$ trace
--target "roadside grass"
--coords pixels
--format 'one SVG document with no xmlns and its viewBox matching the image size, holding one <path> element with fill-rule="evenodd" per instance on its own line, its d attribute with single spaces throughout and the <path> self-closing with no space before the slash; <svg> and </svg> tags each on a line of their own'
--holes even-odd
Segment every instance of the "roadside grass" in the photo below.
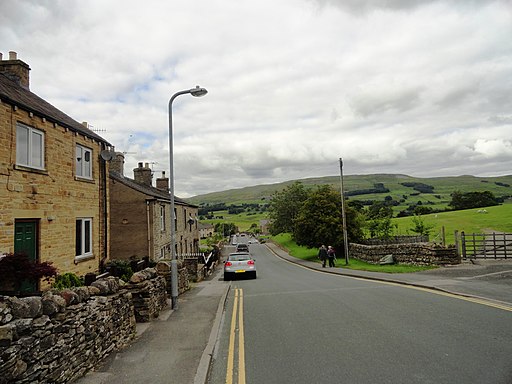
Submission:
<svg viewBox="0 0 512 384">
<path fill-rule="evenodd" d="M 438 268 L 434 266 L 417 266 L 400 264 L 390 265 L 377 265 L 364 262 L 353 258 L 349 258 L 349 264 L 345 265 L 345 259 L 338 256 L 336 260 L 336 267 L 357 270 L 387 273 L 409 273 L 423 271 Z M 291 238 L 291 234 L 286 233 L 275 236 L 272 236 L 271 239 L 278 244 L 292 256 L 304 260 L 320 263 L 320 262 L 317 256 L 318 251 L 315 249 L 310 249 L 306 247 L 297 245 Z"/>
</svg>

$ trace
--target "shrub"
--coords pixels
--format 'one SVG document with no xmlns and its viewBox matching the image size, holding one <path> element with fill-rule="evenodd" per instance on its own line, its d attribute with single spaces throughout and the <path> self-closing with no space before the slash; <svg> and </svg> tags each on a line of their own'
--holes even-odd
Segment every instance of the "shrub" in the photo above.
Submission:
<svg viewBox="0 0 512 384">
<path fill-rule="evenodd" d="M 133 274 L 133 271 L 130 265 L 130 262 L 123 260 L 111 260 L 106 266 L 107 271 L 113 276 L 118 277 L 124 281 L 128 282 Z"/>
<path fill-rule="evenodd" d="M 55 278 L 55 282 L 52 284 L 52 288 L 60 289 L 64 289 L 68 288 L 77 287 L 83 286 L 83 281 L 78 276 L 73 273 L 68 272 L 61 275 L 57 275 Z"/>
<path fill-rule="evenodd" d="M 23 253 L 9 253 L 0 256 L 0 280 L 10 286 L 16 292 L 20 291 L 23 283 L 27 281 L 36 281 L 42 278 L 48 281 L 52 277 L 57 275 L 57 269 L 53 266 L 51 262 L 35 262 L 29 259 L 27 255 Z"/>
</svg>

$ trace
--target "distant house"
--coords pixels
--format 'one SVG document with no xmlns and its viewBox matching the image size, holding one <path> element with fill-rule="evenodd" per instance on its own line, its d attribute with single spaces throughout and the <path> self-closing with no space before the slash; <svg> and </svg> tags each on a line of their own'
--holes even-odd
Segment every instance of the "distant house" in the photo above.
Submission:
<svg viewBox="0 0 512 384">
<path fill-rule="evenodd" d="M 199 223 L 199 228 L 200 238 L 203 239 L 210 237 L 212 237 L 214 232 L 214 227 L 212 224 L 206 223 Z"/>
<path fill-rule="evenodd" d="M 162 259 L 170 259 L 171 255 L 170 209 L 169 180 L 164 174 L 156 180 L 156 188 L 152 184 L 152 171 L 147 164 L 139 163 L 137 168 L 133 169 L 134 175 L 133 179 L 124 176 L 124 157 L 123 153 L 116 153 L 116 159 L 111 162 L 111 169 L 109 178 L 110 188 L 110 224 L 112 232 L 110 246 L 111 259 L 136 260 L 144 258 L 155 261 Z M 199 252 L 199 235 L 197 215 L 198 207 L 175 197 L 175 219 L 173 224 L 176 230 L 176 254 L 180 257 L 187 254 L 194 254 Z"/>
<path fill-rule="evenodd" d="M 0 194 L 0 254 L 11 253 L 26 253 L 32 260 L 53 262 L 59 273 L 72 272 L 78 275 L 99 271 L 108 256 L 109 241 L 107 215 L 108 209 L 108 165 L 99 155 L 110 148 L 109 143 L 87 127 L 87 123 L 81 124 L 29 90 L 29 66 L 17 58 L 16 52 L 10 52 L 8 61 L 0 53 L 0 182 L 2 186 Z"/>
<path fill-rule="evenodd" d="M 264 234 L 268 234 L 269 232 L 269 227 L 270 221 L 266 219 L 261 219 L 259 223 L 261 233 Z"/>
</svg>

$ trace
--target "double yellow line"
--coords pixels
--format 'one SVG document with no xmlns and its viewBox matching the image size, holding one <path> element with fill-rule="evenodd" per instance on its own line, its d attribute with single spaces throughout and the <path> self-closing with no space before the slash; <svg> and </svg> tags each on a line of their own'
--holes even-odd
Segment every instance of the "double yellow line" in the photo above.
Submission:
<svg viewBox="0 0 512 384">
<path fill-rule="evenodd" d="M 238 371 L 238 384 L 245 384 L 245 361 L 244 338 L 243 307 L 243 289 L 236 288 L 234 293 L 235 293 L 234 301 L 231 324 L 229 345 L 226 378 L 226 384 L 233 384 L 235 372 L 235 344 L 238 332 L 238 365 L 237 363 Z M 238 328 L 236 327 L 238 322 Z"/>
</svg>

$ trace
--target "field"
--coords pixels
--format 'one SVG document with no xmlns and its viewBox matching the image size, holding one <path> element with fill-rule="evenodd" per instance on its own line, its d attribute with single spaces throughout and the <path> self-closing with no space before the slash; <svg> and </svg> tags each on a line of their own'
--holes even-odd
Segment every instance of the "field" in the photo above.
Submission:
<svg viewBox="0 0 512 384">
<path fill-rule="evenodd" d="M 459 232 L 463 231 L 467 234 L 475 233 L 494 232 L 503 232 L 512 233 L 512 202 L 501 205 L 490 207 L 483 209 L 474 209 L 459 211 L 444 212 L 436 214 L 432 214 L 421 216 L 425 223 L 433 226 L 429 240 L 441 243 L 442 237 L 442 228 L 445 227 L 446 244 L 454 244 L 454 233 L 457 229 Z M 397 225 L 397 234 L 402 235 L 414 235 L 410 230 L 413 226 L 412 221 L 412 217 L 394 218 L 393 223 Z"/>
<path fill-rule="evenodd" d="M 215 217 L 222 217 L 222 219 L 218 218 L 201 220 L 202 223 L 207 223 L 215 225 L 217 223 L 234 223 L 238 227 L 240 232 L 246 231 L 250 228 L 252 224 L 256 224 L 257 228 L 261 227 L 260 226 L 260 220 L 263 220 L 267 218 L 265 214 L 259 213 L 246 212 L 239 214 L 234 215 L 226 213 L 228 211 L 215 211 Z"/>
</svg>

